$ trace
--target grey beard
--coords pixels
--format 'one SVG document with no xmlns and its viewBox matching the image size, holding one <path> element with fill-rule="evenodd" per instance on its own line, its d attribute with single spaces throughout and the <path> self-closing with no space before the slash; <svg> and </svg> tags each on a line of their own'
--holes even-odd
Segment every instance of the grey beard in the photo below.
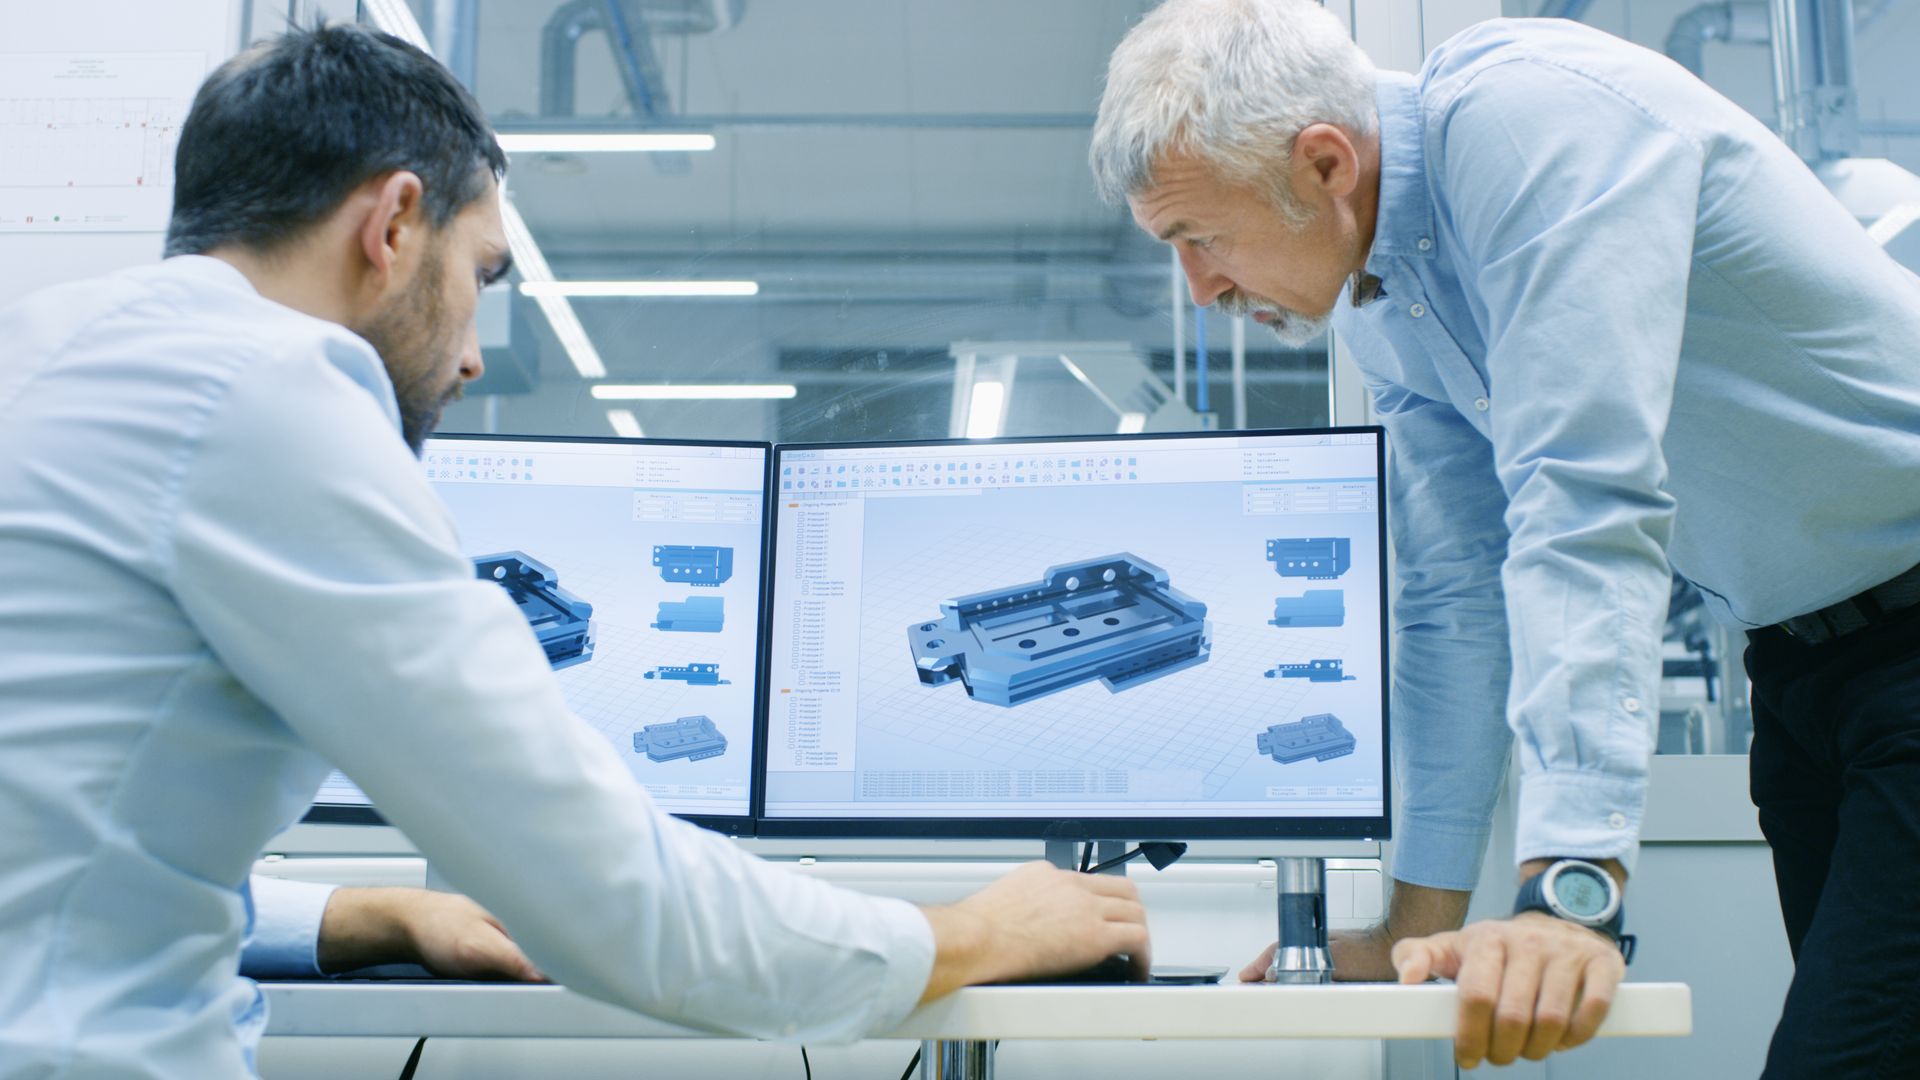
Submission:
<svg viewBox="0 0 1920 1080">
<path fill-rule="evenodd" d="M 1258 312 L 1265 312 L 1275 318 L 1264 326 L 1285 346 L 1291 349 L 1303 349 L 1317 342 L 1326 332 L 1331 320 L 1331 313 L 1319 316 L 1306 316 L 1271 302 L 1235 296 L 1225 296 L 1216 301 L 1215 307 L 1225 314 L 1237 317 L 1249 317 Z"/>
</svg>

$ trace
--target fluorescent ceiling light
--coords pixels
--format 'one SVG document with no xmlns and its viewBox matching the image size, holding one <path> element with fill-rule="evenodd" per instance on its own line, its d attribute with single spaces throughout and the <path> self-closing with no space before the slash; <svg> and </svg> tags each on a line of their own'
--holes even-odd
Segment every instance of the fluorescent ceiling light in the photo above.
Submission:
<svg viewBox="0 0 1920 1080">
<path fill-rule="evenodd" d="M 535 298 L 575 368 L 584 379 L 604 378 L 607 370 L 570 304 L 562 297 Z M 503 184 L 500 190 L 500 209 L 509 245 L 517 270 L 525 281 L 551 281 L 554 275 Z M 378 28 L 430 53 L 431 49 L 423 30 L 405 0 L 365 0 L 365 8 Z"/>
<path fill-rule="evenodd" d="M 570 303 L 563 296 L 542 296 L 527 292 L 527 285 L 553 282 L 553 273 L 520 214 L 510 201 L 503 186 L 500 206 L 504 228 L 517 270 L 524 279 L 521 285 L 522 294 L 534 297 L 581 378 L 594 379 L 606 377 L 607 370 Z"/>
<path fill-rule="evenodd" d="M 981 381 L 974 384 L 970 401 L 966 437 L 979 439 L 996 437 L 1000 434 L 1002 409 L 1005 399 L 1006 385 L 997 381 Z"/>
<path fill-rule="evenodd" d="M 680 133 L 505 133 L 495 135 L 499 144 L 506 153 L 548 153 L 552 154 L 622 152 L 700 152 L 713 150 L 717 143 L 712 134 Z"/>
<path fill-rule="evenodd" d="M 601 400 L 754 400 L 793 399 L 797 394 L 797 387 L 791 384 L 713 384 L 705 385 L 683 384 L 600 384 L 592 387 L 592 397 Z"/>
<path fill-rule="evenodd" d="M 749 297 L 757 295 L 760 286 L 754 281 L 693 280 L 675 281 L 666 280 L 540 281 L 526 280 L 519 286 L 522 294 L 531 297 L 621 298 L 708 297 Z"/>
<path fill-rule="evenodd" d="M 606 414 L 610 425 L 619 436 L 626 438 L 643 438 L 643 431 L 634 413 L 628 409 L 609 409 Z"/>
</svg>

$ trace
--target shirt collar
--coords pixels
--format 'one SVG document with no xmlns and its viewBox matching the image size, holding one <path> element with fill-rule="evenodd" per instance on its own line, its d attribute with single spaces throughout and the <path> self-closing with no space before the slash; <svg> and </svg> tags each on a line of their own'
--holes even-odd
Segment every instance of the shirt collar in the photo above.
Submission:
<svg viewBox="0 0 1920 1080">
<path fill-rule="evenodd" d="M 230 290 L 238 290 L 258 297 L 258 292 L 251 282 L 237 267 L 219 258 L 196 254 L 167 257 L 165 264 L 173 273 L 191 278 L 203 284 L 218 286 Z"/>
<path fill-rule="evenodd" d="M 1381 156 L 1378 201 L 1373 241 L 1361 277 L 1389 278 L 1388 261 L 1397 258 L 1432 258 L 1435 250 L 1434 221 L 1424 154 L 1424 120 L 1420 89 L 1413 75 L 1383 71 L 1377 75 L 1376 94 Z"/>
</svg>

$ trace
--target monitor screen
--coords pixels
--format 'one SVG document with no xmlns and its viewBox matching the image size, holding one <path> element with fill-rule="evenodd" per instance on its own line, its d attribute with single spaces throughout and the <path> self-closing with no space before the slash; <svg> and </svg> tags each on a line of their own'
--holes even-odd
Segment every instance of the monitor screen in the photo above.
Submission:
<svg viewBox="0 0 1920 1080">
<path fill-rule="evenodd" d="M 761 834 L 1173 839 L 1214 837 L 1381 838 L 1388 835 L 1383 440 L 1377 427 L 1319 431 L 777 447 Z"/>
<path fill-rule="evenodd" d="M 453 514 L 463 551 L 474 563 L 476 576 L 497 583 L 511 594 L 545 653 L 571 709 L 613 745 L 662 809 L 724 829 L 750 831 L 765 521 L 767 445 L 449 435 L 428 439 L 420 465 Z M 337 772 L 324 785 L 308 821 L 372 820 L 367 798 Z"/>
</svg>

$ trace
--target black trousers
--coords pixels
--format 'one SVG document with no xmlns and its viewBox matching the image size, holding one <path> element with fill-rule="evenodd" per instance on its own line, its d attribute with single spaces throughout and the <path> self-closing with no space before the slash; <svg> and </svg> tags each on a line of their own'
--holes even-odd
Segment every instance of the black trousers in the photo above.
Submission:
<svg viewBox="0 0 1920 1080">
<path fill-rule="evenodd" d="M 1907 609 L 1850 635 L 1818 645 L 1807 645 L 1774 628 L 1751 632 L 1746 659 L 1753 686 L 1754 735 L 1751 756 L 1751 794 L 1774 860 L 1780 905 L 1796 969 L 1769 1053 L 1764 1080 L 1920 1077 L 1920 609 Z"/>
</svg>

